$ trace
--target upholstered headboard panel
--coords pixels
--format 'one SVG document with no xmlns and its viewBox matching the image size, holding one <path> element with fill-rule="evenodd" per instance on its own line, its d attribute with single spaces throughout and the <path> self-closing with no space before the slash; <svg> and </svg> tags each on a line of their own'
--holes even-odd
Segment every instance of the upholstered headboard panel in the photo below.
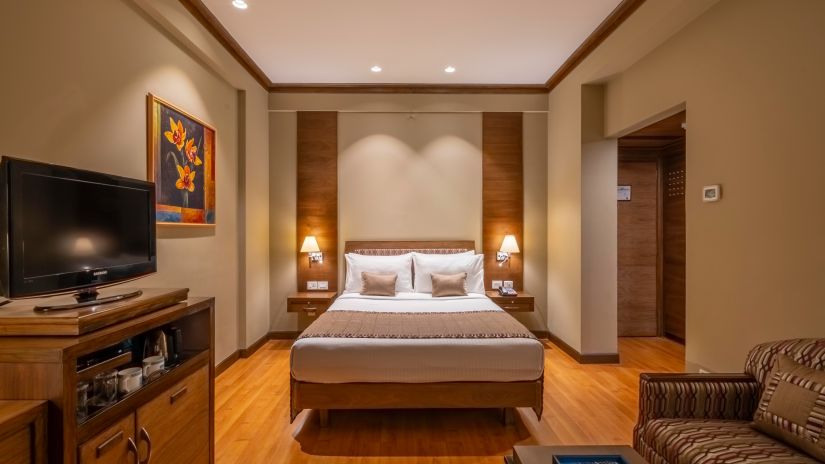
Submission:
<svg viewBox="0 0 825 464">
<path fill-rule="evenodd" d="M 475 251 L 475 245 L 473 240 L 459 240 L 457 241 L 349 241 L 345 243 L 345 253 L 351 253 L 378 256 L 390 256 L 403 254 L 411 252 L 417 252 L 427 254 L 444 254 L 459 253 L 467 251 Z"/>
</svg>

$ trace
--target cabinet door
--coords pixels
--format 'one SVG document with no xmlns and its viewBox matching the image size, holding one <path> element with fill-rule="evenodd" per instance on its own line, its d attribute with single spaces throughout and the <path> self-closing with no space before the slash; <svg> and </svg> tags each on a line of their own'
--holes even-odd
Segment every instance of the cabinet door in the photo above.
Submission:
<svg viewBox="0 0 825 464">
<path fill-rule="evenodd" d="M 209 396 L 208 367 L 206 365 L 137 410 L 137 432 L 140 439 L 140 447 L 144 457 L 147 452 L 151 452 L 151 464 L 208 464 L 209 458 Z"/>
<path fill-rule="evenodd" d="M 23 427 L 17 431 L 4 436 L 0 437 L 0 464 L 28 464 L 32 462 L 32 441 L 31 433 L 28 427 Z"/>
<path fill-rule="evenodd" d="M 137 463 L 137 449 L 135 445 L 135 414 L 130 414 L 112 426 L 79 446 L 79 464 L 114 464 Z"/>
</svg>

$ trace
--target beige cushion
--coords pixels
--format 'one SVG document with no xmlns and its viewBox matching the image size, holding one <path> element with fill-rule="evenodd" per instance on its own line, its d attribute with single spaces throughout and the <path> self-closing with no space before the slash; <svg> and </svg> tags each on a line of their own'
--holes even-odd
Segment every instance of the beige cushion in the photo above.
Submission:
<svg viewBox="0 0 825 464">
<path fill-rule="evenodd" d="M 776 357 L 776 363 L 768 379 L 754 419 L 754 427 L 771 436 L 801 450 L 818 459 L 825 461 L 825 371 L 813 369 L 799 364 L 786 355 L 782 354 Z"/>
<path fill-rule="evenodd" d="M 395 296 L 396 282 L 398 278 L 398 274 L 394 273 L 383 273 L 361 272 L 362 284 L 361 294 L 365 295 L 380 296 Z"/>
<path fill-rule="evenodd" d="M 448 275 L 431 273 L 432 291 L 432 297 L 463 296 L 467 295 L 466 286 L 467 272 L 460 272 L 462 273 Z"/>
</svg>

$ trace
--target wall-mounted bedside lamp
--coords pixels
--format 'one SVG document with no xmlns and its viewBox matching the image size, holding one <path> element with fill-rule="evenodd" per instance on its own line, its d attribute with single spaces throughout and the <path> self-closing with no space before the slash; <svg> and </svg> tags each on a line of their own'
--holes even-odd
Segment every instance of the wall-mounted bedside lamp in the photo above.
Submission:
<svg viewBox="0 0 825 464">
<path fill-rule="evenodd" d="M 313 263 L 323 263 L 323 254 L 320 249 L 317 241 L 315 236 L 306 236 L 300 250 L 301 253 L 308 253 L 309 265 L 311 267 Z"/>
<path fill-rule="evenodd" d="M 500 250 L 496 253 L 496 258 L 500 266 L 506 262 L 509 262 L 511 253 L 521 253 L 517 243 L 516 237 L 510 233 L 504 237 Z"/>
</svg>

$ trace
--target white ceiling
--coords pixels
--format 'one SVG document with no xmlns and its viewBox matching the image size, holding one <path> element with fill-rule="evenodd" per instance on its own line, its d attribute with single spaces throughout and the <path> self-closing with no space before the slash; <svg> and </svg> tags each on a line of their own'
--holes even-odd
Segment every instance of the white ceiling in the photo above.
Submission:
<svg viewBox="0 0 825 464">
<path fill-rule="evenodd" d="M 616 6 L 621 0 L 282 0 L 247 0 L 249 8 L 241 11 L 231 5 L 231 0 L 203 0 L 206 5 L 257 64 L 274 83 L 334 83 L 543 84 Z M 380 74 L 370 72 L 370 67 L 377 64 L 384 68 Z M 442 70 L 448 65 L 456 66 L 457 71 L 451 75 Z"/>
</svg>

